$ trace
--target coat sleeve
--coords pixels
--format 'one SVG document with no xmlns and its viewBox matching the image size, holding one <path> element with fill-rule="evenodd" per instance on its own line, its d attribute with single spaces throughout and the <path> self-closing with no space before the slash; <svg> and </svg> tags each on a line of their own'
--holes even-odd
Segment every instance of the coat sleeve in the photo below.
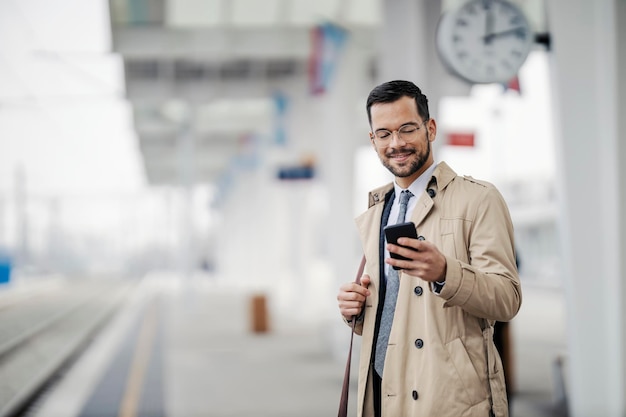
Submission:
<svg viewBox="0 0 626 417">
<path fill-rule="evenodd" d="M 517 313 L 521 305 L 521 289 L 515 259 L 513 228 L 508 209 L 500 193 L 493 187 L 485 187 L 479 198 L 466 238 L 469 263 L 465 263 L 451 256 L 446 256 L 447 263 L 446 280 L 440 296 L 446 300 L 443 307 L 459 306 L 472 315 L 489 320 L 510 321 Z"/>
<path fill-rule="evenodd" d="M 364 315 L 363 313 L 355 319 L 353 320 L 356 320 L 354 331 L 354 333 L 358 335 L 362 335 L 363 327 Z M 348 321 L 345 317 L 342 317 L 344 322 L 345 323 L 350 327 L 352 327 L 352 321 Z"/>
</svg>

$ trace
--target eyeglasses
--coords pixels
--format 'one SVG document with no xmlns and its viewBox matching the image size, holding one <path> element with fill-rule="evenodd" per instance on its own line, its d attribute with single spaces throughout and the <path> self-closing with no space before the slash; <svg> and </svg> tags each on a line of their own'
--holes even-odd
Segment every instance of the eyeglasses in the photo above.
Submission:
<svg viewBox="0 0 626 417">
<path fill-rule="evenodd" d="M 378 144 L 382 145 L 386 145 L 391 142 L 392 137 L 394 132 L 397 132 L 398 138 L 405 142 L 410 142 L 414 140 L 417 136 L 418 131 L 429 119 L 427 119 L 418 125 L 414 124 L 408 124 L 404 125 L 398 129 L 393 131 L 382 129 L 377 130 L 374 134 L 374 139 Z"/>
</svg>

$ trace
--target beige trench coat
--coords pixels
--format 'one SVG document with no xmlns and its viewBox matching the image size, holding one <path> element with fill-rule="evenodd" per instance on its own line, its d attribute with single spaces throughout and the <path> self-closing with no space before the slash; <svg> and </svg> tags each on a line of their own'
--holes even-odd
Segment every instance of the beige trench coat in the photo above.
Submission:
<svg viewBox="0 0 626 417">
<path fill-rule="evenodd" d="M 493 342 L 493 321 L 508 321 L 516 315 L 521 305 L 521 290 L 515 262 L 512 225 L 507 207 L 499 192 L 491 184 L 468 177 L 460 177 L 442 161 L 436 168 L 428 188 L 434 191 L 422 193 L 410 220 L 415 223 L 419 234 L 435 244 L 446 257 L 447 268 L 445 285 L 439 296 L 432 292 L 429 283 L 417 277 L 401 273 L 398 299 L 387 352 L 382 389 L 383 417 L 489 417 L 491 409 L 496 417 L 508 416 L 508 412 L 502 364 Z M 371 354 L 379 296 L 379 233 L 385 195 L 394 187 L 389 184 L 370 193 L 368 210 L 356 219 L 366 258 L 365 272 L 371 276 L 370 295 L 356 331 L 362 335 L 357 404 L 359 417 L 373 417 Z"/>
</svg>

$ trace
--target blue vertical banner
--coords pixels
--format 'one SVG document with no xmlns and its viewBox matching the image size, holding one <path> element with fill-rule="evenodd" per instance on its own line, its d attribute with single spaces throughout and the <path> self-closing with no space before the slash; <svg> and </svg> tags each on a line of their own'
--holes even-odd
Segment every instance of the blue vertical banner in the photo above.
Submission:
<svg viewBox="0 0 626 417">
<path fill-rule="evenodd" d="M 239 138 L 238 145 L 238 152 L 232 162 L 232 165 L 239 170 L 246 171 L 250 171 L 255 169 L 258 167 L 260 158 L 259 151 L 259 146 L 260 140 L 258 134 L 246 133 Z"/>
<path fill-rule="evenodd" d="M 261 142 L 261 137 L 253 133 L 244 133 L 239 138 L 237 148 L 237 153 L 230 159 L 228 164 L 219 176 L 215 182 L 215 187 L 216 191 L 211 204 L 212 207 L 218 207 L 228 194 L 230 190 L 236 183 L 238 174 L 242 172 L 249 172 L 253 171 L 259 167 L 261 158 L 260 150 Z"/>
<path fill-rule="evenodd" d="M 287 145 L 287 137 L 285 125 L 285 122 L 288 109 L 289 103 L 287 96 L 280 92 L 274 92 L 273 97 L 275 110 L 274 125 L 274 143 L 275 145 L 283 147 Z"/>
<path fill-rule="evenodd" d="M 311 31 L 311 55 L 309 61 L 309 82 L 311 94 L 315 95 L 322 94 L 328 90 L 331 80 L 341 54 L 348 35 L 346 30 L 332 23 L 328 22 L 315 26 Z"/>
</svg>

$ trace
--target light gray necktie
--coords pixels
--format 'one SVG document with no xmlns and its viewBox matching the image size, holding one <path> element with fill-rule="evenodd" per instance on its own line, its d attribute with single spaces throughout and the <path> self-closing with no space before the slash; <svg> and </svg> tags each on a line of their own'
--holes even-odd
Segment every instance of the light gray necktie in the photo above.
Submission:
<svg viewBox="0 0 626 417">
<path fill-rule="evenodd" d="M 382 377 L 389 337 L 394 315 L 399 286 L 399 272 L 389 266 L 387 275 L 385 299 L 381 316 L 379 330 L 376 347 L 376 354 L 374 364 L 376 372 Z M 401 223 L 405 221 L 408 202 L 413 195 L 409 190 L 403 190 L 400 196 L 400 208 L 397 223 Z"/>
</svg>

